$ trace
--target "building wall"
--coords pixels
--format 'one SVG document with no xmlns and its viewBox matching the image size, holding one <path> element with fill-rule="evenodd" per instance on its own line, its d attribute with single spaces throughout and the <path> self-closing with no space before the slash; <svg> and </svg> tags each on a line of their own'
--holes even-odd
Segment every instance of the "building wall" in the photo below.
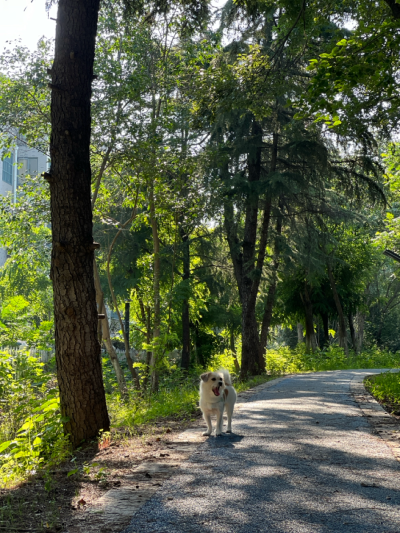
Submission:
<svg viewBox="0 0 400 533">
<path fill-rule="evenodd" d="M 33 169 L 33 173 L 41 174 L 48 169 L 48 156 L 34 149 L 28 147 L 21 142 L 18 142 L 18 152 L 17 150 L 18 164 L 24 165 L 18 171 L 18 180 L 19 186 L 23 181 L 24 175 Z M 4 162 L 0 160 L 0 193 L 2 196 L 13 193 L 13 185 L 5 182 L 3 179 L 3 168 Z M 7 253 L 5 249 L 0 249 L 0 267 L 3 266 L 7 258 Z M 18 189 L 17 194 L 18 196 Z"/>
</svg>

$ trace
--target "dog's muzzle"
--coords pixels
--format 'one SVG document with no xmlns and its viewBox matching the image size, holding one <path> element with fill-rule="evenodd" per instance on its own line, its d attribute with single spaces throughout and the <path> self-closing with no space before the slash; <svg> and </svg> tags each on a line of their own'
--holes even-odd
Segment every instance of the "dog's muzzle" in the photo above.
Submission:
<svg viewBox="0 0 400 533">
<path fill-rule="evenodd" d="M 222 382 L 220 382 L 220 384 L 216 387 L 212 389 L 213 392 L 216 397 L 217 395 L 217 397 L 221 395 L 220 389 L 222 386 Z"/>
</svg>

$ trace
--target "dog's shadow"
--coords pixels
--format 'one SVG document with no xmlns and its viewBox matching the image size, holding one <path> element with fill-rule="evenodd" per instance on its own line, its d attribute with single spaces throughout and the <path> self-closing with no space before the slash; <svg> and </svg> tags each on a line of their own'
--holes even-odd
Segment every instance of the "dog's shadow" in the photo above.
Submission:
<svg viewBox="0 0 400 533">
<path fill-rule="evenodd" d="M 217 437 L 213 435 L 206 440 L 204 444 L 211 448 L 234 448 L 235 443 L 241 442 L 244 437 L 243 436 L 231 433 L 223 433 L 222 435 Z"/>
</svg>

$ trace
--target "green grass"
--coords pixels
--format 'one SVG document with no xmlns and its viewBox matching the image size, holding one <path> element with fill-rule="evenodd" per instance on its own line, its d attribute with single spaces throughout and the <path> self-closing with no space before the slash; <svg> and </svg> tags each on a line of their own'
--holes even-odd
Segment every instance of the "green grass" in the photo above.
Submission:
<svg viewBox="0 0 400 533">
<path fill-rule="evenodd" d="M 393 373 L 388 372 L 366 378 L 364 383 L 368 391 L 379 401 L 384 404 L 388 411 L 392 412 L 394 414 L 400 414 L 400 373 Z"/>
<path fill-rule="evenodd" d="M 183 377 L 181 372 L 177 370 L 174 374 L 176 378 L 177 386 L 164 387 L 162 382 L 158 394 L 147 395 L 144 397 L 137 395 L 136 391 L 131 391 L 129 401 L 121 400 L 120 395 L 115 393 L 107 396 L 108 408 L 113 427 L 119 427 L 123 426 L 132 429 L 139 428 L 141 425 L 173 417 L 179 419 L 189 419 L 198 412 L 199 392 L 199 374 L 195 373 Z M 234 385 L 238 393 L 273 379 L 273 376 L 263 376 L 257 376 L 245 381 L 235 381 Z"/>
<path fill-rule="evenodd" d="M 278 374 L 334 370 L 349 369 L 388 368 L 393 368 L 400 367 L 400 353 L 394 353 L 376 348 L 367 349 L 357 356 L 352 350 L 347 358 L 342 348 L 335 346 L 330 346 L 322 351 L 318 350 L 312 354 L 305 353 L 305 344 L 300 344 L 293 351 L 288 347 L 281 347 L 277 349 L 272 349 L 267 351 L 267 367 L 270 372 Z"/>
</svg>

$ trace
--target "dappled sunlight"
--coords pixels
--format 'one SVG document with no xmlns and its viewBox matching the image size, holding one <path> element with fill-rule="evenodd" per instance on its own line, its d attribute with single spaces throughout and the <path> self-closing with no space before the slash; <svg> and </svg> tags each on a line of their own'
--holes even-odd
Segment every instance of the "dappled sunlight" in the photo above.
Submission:
<svg viewBox="0 0 400 533">
<path fill-rule="evenodd" d="M 184 531 L 232 533 L 279 532 L 309 532 L 366 531 L 364 520 L 368 519 L 368 532 L 398 531 L 400 527 L 399 498 L 400 484 L 399 465 L 383 441 L 372 435 L 366 421 L 349 394 L 349 385 L 352 378 L 363 373 L 350 372 L 295 376 L 255 395 L 252 400 L 241 405 L 234 418 L 234 434 L 220 438 L 210 437 L 166 486 L 134 519 L 137 528 L 143 524 L 145 531 L 174 533 Z M 146 524 L 151 509 L 151 527 Z"/>
</svg>

